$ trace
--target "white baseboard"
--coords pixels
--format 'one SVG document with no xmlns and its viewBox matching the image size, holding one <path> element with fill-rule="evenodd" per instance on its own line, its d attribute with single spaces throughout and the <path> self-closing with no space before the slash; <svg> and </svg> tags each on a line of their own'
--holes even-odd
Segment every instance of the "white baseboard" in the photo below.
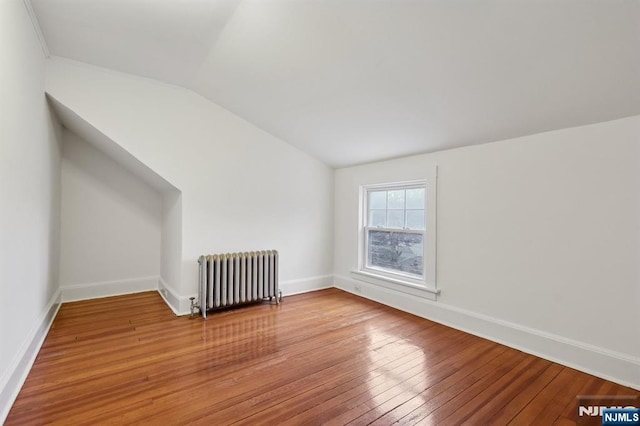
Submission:
<svg viewBox="0 0 640 426">
<path fill-rule="evenodd" d="M 629 387 L 640 390 L 640 359 L 635 357 L 549 333 L 494 318 L 444 304 L 415 297 L 396 291 L 354 280 L 346 276 L 336 275 L 334 279 L 335 287 L 346 291 L 410 313 L 460 330 L 584 372 Z M 360 286 L 361 292 L 355 292 L 355 285 Z"/>
<path fill-rule="evenodd" d="M 284 296 L 299 294 L 333 287 L 333 275 L 326 275 L 322 276 L 318 276 L 300 279 L 284 281 L 279 284 L 280 289 Z"/>
<path fill-rule="evenodd" d="M 181 296 L 175 293 L 175 292 L 160 276 L 158 283 L 158 291 L 165 302 L 177 316 L 187 315 L 190 314 L 190 303 L 189 296 Z"/>
<path fill-rule="evenodd" d="M 29 373 L 46 336 L 61 305 L 61 293 L 59 289 L 51 299 L 38 319 L 38 321 L 27 336 L 22 347 L 9 366 L 2 378 L 0 378 L 0 424 L 3 424 Z"/>
<path fill-rule="evenodd" d="M 73 285 L 61 286 L 62 296 L 62 302 L 68 302 L 100 298 L 128 294 L 157 290 L 159 280 L 159 276 L 149 276 L 130 279 L 110 281 Z"/>
</svg>

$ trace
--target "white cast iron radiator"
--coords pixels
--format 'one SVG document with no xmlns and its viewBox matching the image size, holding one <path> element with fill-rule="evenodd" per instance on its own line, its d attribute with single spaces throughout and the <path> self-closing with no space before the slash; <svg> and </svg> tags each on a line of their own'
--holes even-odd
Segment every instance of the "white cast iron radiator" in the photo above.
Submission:
<svg viewBox="0 0 640 426">
<path fill-rule="evenodd" d="M 274 250 L 264 251 L 207 255 L 199 256 L 199 308 L 204 318 L 206 318 L 207 310 L 260 301 L 267 299 L 271 300 L 275 299 L 276 303 L 280 303 L 282 298 L 278 283 L 278 253 Z"/>
</svg>

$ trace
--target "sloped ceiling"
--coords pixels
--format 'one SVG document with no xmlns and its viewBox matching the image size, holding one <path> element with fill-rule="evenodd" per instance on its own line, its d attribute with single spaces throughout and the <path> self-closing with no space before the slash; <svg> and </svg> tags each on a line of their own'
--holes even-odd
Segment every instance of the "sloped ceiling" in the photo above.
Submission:
<svg viewBox="0 0 640 426">
<path fill-rule="evenodd" d="M 66 0 L 30 0 L 51 54 L 150 78 L 189 88 L 276 136 L 335 167 L 498 140 L 640 114 L 640 0 L 460 0 Z"/>
<path fill-rule="evenodd" d="M 168 191 L 179 192 L 177 188 L 165 179 L 124 149 L 118 144 L 56 99 L 50 95 L 47 95 L 49 102 L 63 126 L 83 140 L 91 144 L 97 149 L 115 161 L 124 168 L 160 193 L 167 193 Z"/>
</svg>

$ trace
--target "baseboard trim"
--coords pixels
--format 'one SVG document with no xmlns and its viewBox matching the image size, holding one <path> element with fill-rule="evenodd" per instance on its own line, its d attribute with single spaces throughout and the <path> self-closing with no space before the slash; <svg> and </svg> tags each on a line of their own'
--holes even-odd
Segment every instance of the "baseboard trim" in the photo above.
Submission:
<svg viewBox="0 0 640 426">
<path fill-rule="evenodd" d="M 159 280 L 159 276 L 149 276 L 129 279 L 100 282 L 73 285 L 61 286 L 62 298 L 62 302 L 68 302 L 108 297 L 157 290 Z"/>
<path fill-rule="evenodd" d="M 190 302 L 189 297 L 184 297 L 177 295 L 173 289 L 160 277 L 158 281 L 158 291 L 161 296 L 165 302 L 174 313 L 175 315 L 180 316 L 190 314 Z"/>
<path fill-rule="evenodd" d="M 300 294 L 333 287 L 333 275 L 323 275 L 300 279 L 284 281 L 280 283 L 280 289 L 285 297 L 286 296 Z"/>
<path fill-rule="evenodd" d="M 345 276 L 334 275 L 334 286 L 340 289 L 442 324 L 522 351 L 634 389 L 640 390 L 640 359 L 631 356 L 535 329 L 523 326 L 441 303 L 412 297 L 403 293 L 358 281 Z M 355 285 L 360 285 L 361 292 L 355 292 Z"/>
<path fill-rule="evenodd" d="M 61 305 L 61 292 L 59 289 L 51 299 L 43 312 L 40 316 L 39 320 L 29 334 L 22 347 L 12 362 L 4 375 L 0 380 L 0 424 L 3 424 L 29 373 Z"/>
</svg>

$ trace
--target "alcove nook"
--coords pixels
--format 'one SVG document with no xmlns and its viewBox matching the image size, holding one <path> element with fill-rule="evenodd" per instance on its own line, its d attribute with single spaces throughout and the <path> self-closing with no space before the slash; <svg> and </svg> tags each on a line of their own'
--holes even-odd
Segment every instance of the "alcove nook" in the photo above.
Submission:
<svg viewBox="0 0 640 426">
<path fill-rule="evenodd" d="M 182 244 L 182 199 L 180 190 L 74 112 L 49 95 L 50 103 L 64 128 L 62 137 L 61 192 L 60 283 L 63 301 L 69 301 L 154 290 L 158 290 L 176 313 L 179 309 Z"/>
</svg>

